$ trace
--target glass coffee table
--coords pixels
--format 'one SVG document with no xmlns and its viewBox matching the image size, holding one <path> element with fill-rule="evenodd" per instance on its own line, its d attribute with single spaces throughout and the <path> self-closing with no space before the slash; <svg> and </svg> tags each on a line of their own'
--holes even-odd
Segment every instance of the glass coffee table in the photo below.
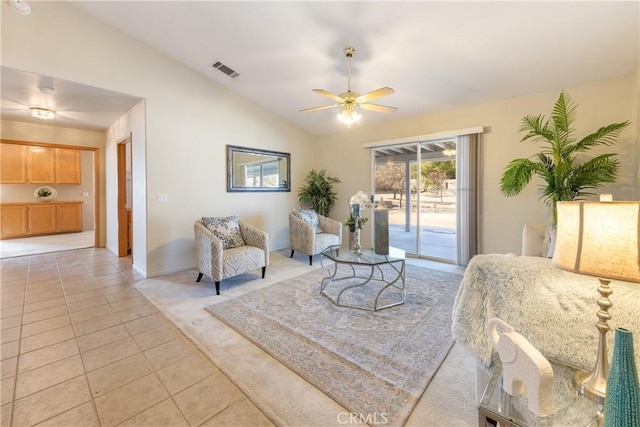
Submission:
<svg viewBox="0 0 640 427">
<path fill-rule="evenodd" d="M 375 253 L 373 249 L 364 249 L 357 255 L 348 248 L 337 245 L 329 247 L 322 252 L 320 259 L 322 268 L 328 271 L 329 276 L 322 279 L 320 293 L 337 306 L 375 311 L 399 305 L 405 303 L 405 251 L 390 246 L 388 255 L 380 255 Z"/>
<path fill-rule="evenodd" d="M 579 394 L 572 385 L 572 374 L 574 369 L 558 362 L 552 361 L 552 366 L 554 373 L 554 393 L 555 413 L 547 417 L 538 417 L 527 409 L 526 398 L 519 396 L 513 397 L 504 391 L 501 361 L 497 360 L 491 373 L 491 377 L 482 397 L 479 407 L 479 427 L 495 426 L 508 427 L 540 426 L 575 427 L 602 427 L 602 405 L 595 402 Z"/>
</svg>

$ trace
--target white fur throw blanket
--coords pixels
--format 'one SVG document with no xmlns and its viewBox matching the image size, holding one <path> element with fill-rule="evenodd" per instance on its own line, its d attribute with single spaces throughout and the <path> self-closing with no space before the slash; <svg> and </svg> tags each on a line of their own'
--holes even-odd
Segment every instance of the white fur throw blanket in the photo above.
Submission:
<svg viewBox="0 0 640 427">
<path fill-rule="evenodd" d="M 564 271 L 553 267 L 550 260 L 545 258 L 508 255 L 490 254 L 474 256 L 468 266 L 454 303 L 452 332 L 455 339 L 474 354 L 487 367 L 491 364 L 492 348 L 484 332 L 486 322 L 493 317 L 500 317 L 527 339 L 547 358 L 583 369 L 592 369 L 597 355 L 598 332 L 595 325 L 599 308 L 597 304 L 599 282 L 597 278 Z M 618 326 L 633 332 L 636 364 L 640 370 L 640 284 L 613 280 L 610 284 L 613 294 L 609 297 L 614 306 L 608 311 L 612 318 L 608 323 L 612 330 L 607 335 L 609 358 L 612 354 L 614 331 Z"/>
</svg>

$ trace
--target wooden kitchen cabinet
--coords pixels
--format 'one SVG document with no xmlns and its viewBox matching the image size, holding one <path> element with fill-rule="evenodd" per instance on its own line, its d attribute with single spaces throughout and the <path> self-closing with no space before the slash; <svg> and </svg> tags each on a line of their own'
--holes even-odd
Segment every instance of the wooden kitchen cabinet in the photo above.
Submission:
<svg viewBox="0 0 640 427">
<path fill-rule="evenodd" d="M 56 232 L 67 232 L 82 231 L 82 202 L 76 202 L 62 203 L 57 203 L 57 225 Z"/>
<path fill-rule="evenodd" d="M 2 143 L 0 147 L 1 166 L 0 175 L 0 183 L 7 184 L 23 184 L 27 183 L 38 184 L 81 184 L 81 150 L 69 148 L 58 148 L 42 146 Z"/>
<path fill-rule="evenodd" d="M 0 205 L 0 239 L 4 239 L 61 233 L 82 232 L 82 202 L 71 201 L 69 202 L 14 203 Z"/>
<path fill-rule="evenodd" d="M 42 203 L 37 205 L 28 205 L 28 223 L 29 235 L 35 235 L 52 234 L 56 232 L 56 216 L 57 206 L 55 205 Z"/>
<path fill-rule="evenodd" d="M 9 144 L 2 143 L 0 146 L 0 183 L 27 183 L 26 152 L 27 147 L 23 145 Z"/>
<path fill-rule="evenodd" d="M 55 182 L 58 184 L 81 184 L 81 154 L 79 150 L 74 149 L 55 148 Z"/>
<path fill-rule="evenodd" d="M 29 146 L 27 152 L 27 164 L 28 182 L 36 184 L 55 184 L 55 149 L 51 147 Z"/>
<path fill-rule="evenodd" d="M 27 205 L 23 204 L 3 204 L 0 208 L 0 238 L 5 239 L 5 238 L 22 237 L 28 234 L 28 230 Z"/>
</svg>

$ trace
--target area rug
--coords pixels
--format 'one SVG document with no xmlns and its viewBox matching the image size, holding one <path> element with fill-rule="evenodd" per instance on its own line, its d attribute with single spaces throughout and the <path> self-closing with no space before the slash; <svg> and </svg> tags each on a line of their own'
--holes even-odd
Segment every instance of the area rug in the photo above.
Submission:
<svg viewBox="0 0 640 427">
<path fill-rule="evenodd" d="M 452 346 L 451 325 L 451 313 L 454 299 L 462 276 L 408 265 L 406 275 L 406 300 L 405 304 L 374 312 L 336 306 L 320 293 L 320 283 L 327 271 L 317 270 L 208 307 L 207 311 L 260 347 L 347 409 L 360 422 L 371 424 L 403 425 Z M 376 289 L 372 286 L 358 288 L 358 292 L 369 292 Z"/>
</svg>

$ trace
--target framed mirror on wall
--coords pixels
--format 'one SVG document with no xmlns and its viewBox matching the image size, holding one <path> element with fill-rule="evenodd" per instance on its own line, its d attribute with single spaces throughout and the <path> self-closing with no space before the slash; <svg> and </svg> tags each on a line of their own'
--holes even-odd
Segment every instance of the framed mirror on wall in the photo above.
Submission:
<svg viewBox="0 0 640 427">
<path fill-rule="evenodd" d="M 290 192 L 290 154 L 281 152 L 227 145 L 227 192 Z"/>
</svg>

